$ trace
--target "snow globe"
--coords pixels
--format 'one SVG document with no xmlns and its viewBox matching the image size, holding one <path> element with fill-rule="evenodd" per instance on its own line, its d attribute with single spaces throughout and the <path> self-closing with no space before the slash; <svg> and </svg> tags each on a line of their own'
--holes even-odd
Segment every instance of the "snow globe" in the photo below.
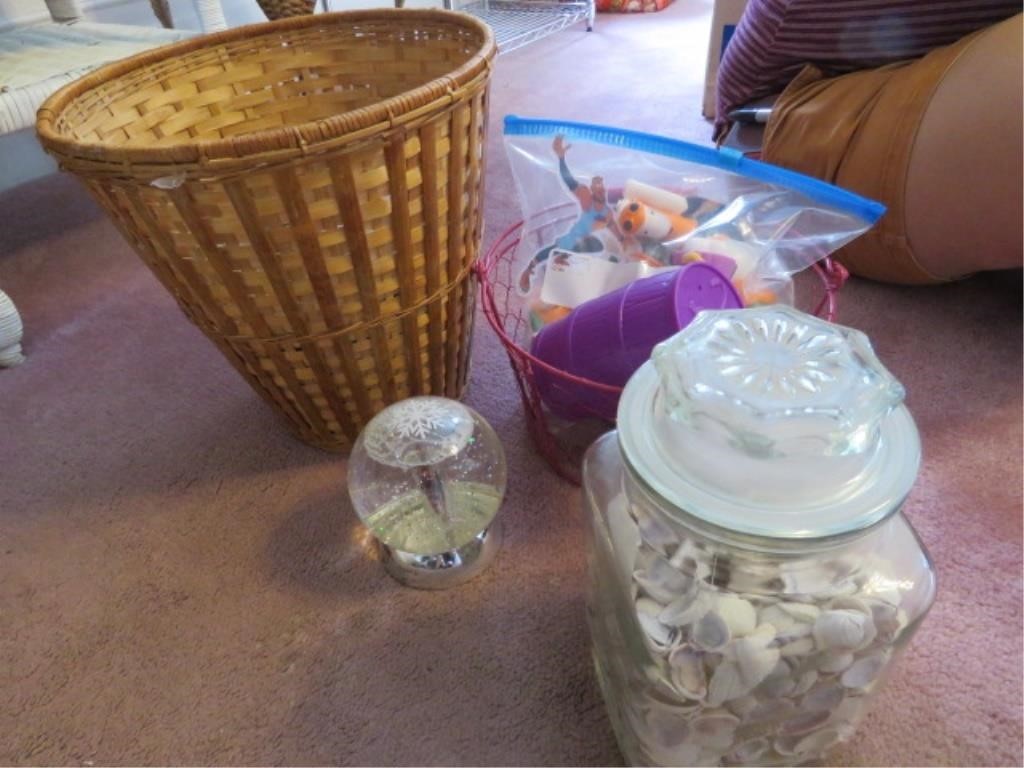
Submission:
<svg viewBox="0 0 1024 768">
<path fill-rule="evenodd" d="M 406 399 L 384 409 L 367 424 L 355 443 L 348 464 L 348 489 L 355 511 L 379 545 L 386 570 L 402 584 L 420 589 L 443 589 L 469 580 L 487 568 L 500 548 L 499 531 L 493 521 L 505 494 L 507 474 L 503 448 L 493 429 L 476 411 L 456 401 L 432 395 Z"/>
</svg>

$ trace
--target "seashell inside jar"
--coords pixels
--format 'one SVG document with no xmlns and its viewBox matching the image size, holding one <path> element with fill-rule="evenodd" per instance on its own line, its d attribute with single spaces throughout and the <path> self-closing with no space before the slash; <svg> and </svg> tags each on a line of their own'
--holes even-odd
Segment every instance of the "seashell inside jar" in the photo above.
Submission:
<svg viewBox="0 0 1024 768">
<path fill-rule="evenodd" d="M 595 442 L 584 461 L 584 493 L 590 525 L 588 609 L 598 678 L 623 755 L 634 765 L 790 765 L 822 761 L 830 749 L 854 736 L 868 704 L 934 600 L 935 584 L 931 562 L 900 509 L 919 469 L 919 441 L 899 386 L 878 361 L 863 334 L 819 321 L 789 308 L 704 312 L 685 330 L 662 346 L 626 387 L 619 409 L 619 429 Z"/>
</svg>

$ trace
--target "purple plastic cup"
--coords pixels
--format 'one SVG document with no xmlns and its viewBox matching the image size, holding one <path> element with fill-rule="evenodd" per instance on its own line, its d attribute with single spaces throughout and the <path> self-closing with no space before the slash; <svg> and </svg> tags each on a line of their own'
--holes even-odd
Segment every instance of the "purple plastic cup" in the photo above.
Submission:
<svg viewBox="0 0 1024 768">
<path fill-rule="evenodd" d="M 670 337 L 689 324 L 700 310 L 742 308 L 742 302 L 731 282 L 716 268 L 706 263 L 696 262 L 635 281 L 617 290 L 582 304 L 566 317 L 543 328 L 534 339 L 531 352 L 535 357 L 573 376 L 618 387 L 623 387 L 632 374 L 649 358 L 654 346 Z M 541 396 L 554 413 L 568 419 L 578 419 L 592 414 L 614 421 L 619 396 L 541 370 L 538 365 L 535 376 Z"/>
<path fill-rule="evenodd" d="M 534 378 L 542 398 L 554 414 L 562 418 L 573 421 L 596 415 L 602 416 L 617 407 L 618 395 L 579 383 L 571 378 L 580 376 L 568 370 L 561 361 L 570 361 L 572 357 L 571 341 L 572 337 L 572 326 L 575 312 L 545 327 L 535 338 L 530 351 L 534 356 L 568 375 L 560 375 L 534 365 Z M 564 324 L 565 330 L 560 333 L 545 333 L 549 328 Z"/>
</svg>

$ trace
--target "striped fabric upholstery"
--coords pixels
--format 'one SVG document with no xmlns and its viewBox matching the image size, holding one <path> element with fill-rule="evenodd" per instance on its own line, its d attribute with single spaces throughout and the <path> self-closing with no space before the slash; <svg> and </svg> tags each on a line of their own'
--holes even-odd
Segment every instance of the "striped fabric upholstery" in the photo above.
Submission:
<svg viewBox="0 0 1024 768">
<path fill-rule="evenodd" d="M 750 101 L 781 91 L 806 64 L 813 63 L 829 74 L 839 74 L 917 57 L 1021 11 L 1021 0 L 751 0 L 722 58 L 717 81 L 716 137 L 728 126 L 723 116 L 729 111 Z"/>
</svg>

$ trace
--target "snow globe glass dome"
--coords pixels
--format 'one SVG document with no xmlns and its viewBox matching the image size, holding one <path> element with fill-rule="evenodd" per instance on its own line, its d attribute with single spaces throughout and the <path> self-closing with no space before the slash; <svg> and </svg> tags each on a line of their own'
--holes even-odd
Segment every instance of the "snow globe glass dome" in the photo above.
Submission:
<svg viewBox="0 0 1024 768">
<path fill-rule="evenodd" d="M 507 475 L 504 454 L 500 441 L 488 423 L 472 409 L 456 401 L 440 397 L 425 396 L 406 399 L 384 409 L 368 423 L 354 445 L 348 464 L 348 489 L 356 513 L 379 544 L 386 570 L 401 583 L 417 588 L 436 589 L 450 587 L 476 576 L 492 562 L 499 547 L 499 532 L 494 520 L 505 493 Z"/>
</svg>

